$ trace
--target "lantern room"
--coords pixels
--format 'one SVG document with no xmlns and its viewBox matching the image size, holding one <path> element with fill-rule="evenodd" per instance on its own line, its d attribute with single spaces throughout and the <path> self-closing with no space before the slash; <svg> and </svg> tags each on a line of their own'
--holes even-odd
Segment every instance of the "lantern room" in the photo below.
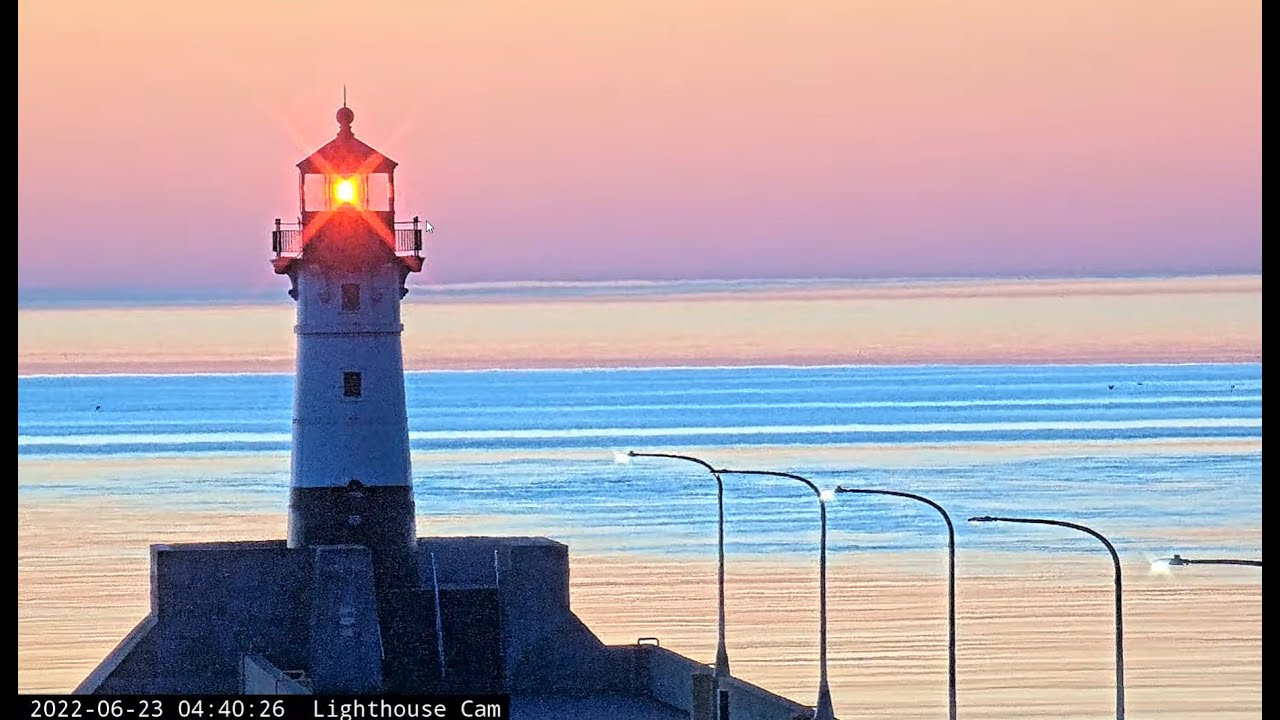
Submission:
<svg viewBox="0 0 1280 720">
<path fill-rule="evenodd" d="M 433 230 L 430 224 L 416 217 L 406 222 L 396 222 L 394 173 L 397 163 L 357 138 L 351 128 L 356 114 L 344 104 L 337 112 L 338 132 L 334 138 L 297 164 L 299 172 L 299 216 L 294 224 L 276 220 L 272 240 L 275 269 L 285 274 L 309 244 L 326 245 L 330 236 L 339 236 L 347 248 L 358 244 L 381 245 L 390 253 L 403 259 L 413 272 L 421 269 L 422 233 Z"/>
<path fill-rule="evenodd" d="M 397 163 L 355 137 L 350 125 L 354 120 L 354 112 L 345 106 L 336 111 L 339 130 L 336 137 L 299 163 L 299 199 L 304 225 L 318 213 L 335 212 L 361 212 L 372 220 L 379 220 L 388 225 L 394 223 L 394 170 Z"/>
</svg>

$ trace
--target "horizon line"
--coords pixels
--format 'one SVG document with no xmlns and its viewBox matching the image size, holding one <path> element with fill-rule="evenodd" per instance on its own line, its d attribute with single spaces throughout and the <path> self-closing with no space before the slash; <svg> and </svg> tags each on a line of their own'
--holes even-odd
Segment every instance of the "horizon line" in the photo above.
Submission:
<svg viewBox="0 0 1280 720">
<path fill-rule="evenodd" d="M 1046 282 L 1074 281 L 1079 282 L 1230 278 L 1260 278 L 1263 273 L 1259 270 L 1246 272 L 1218 271 L 1172 273 L 1164 272 L 1104 274 L 1028 274 L 895 276 L 749 277 L 736 278 L 533 280 L 495 280 L 417 283 L 409 285 L 412 291 L 436 294 L 501 293 L 505 291 L 608 289 L 657 290 L 683 286 L 710 288 L 730 288 L 734 286 L 790 285 L 794 286 L 845 285 L 883 286 L 887 285 Z M 278 288 L 175 287 L 140 290 L 133 288 L 74 288 L 50 286 L 18 288 L 18 310 L 76 306 L 111 307 L 115 304 L 127 306 L 170 303 L 181 304 L 213 301 L 224 302 L 277 300 L 283 304 L 287 296 Z"/>
</svg>

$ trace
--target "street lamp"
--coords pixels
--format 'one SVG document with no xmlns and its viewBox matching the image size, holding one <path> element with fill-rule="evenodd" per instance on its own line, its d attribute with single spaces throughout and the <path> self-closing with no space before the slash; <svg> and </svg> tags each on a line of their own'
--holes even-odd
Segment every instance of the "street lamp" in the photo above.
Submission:
<svg viewBox="0 0 1280 720">
<path fill-rule="evenodd" d="M 710 463 L 698 458 L 685 455 L 662 453 L 629 451 L 625 455 L 615 453 L 615 462 L 625 462 L 631 458 L 642 457 L 675 459 L 696 464 L 704 468 L 710 473 L 717 483 L 718 529 L 717 579 L 718 591 L 718 635 L 714 676 L 718 679 L 730 676 L 730 670 L 725 637 L 725 568 L 723 482 L 719 472 Z M 722 695 L 720 702 L 722 709 L 726 700 Z M 727 717 L 727 713 L 721 712 L 721 716 Z"/>
<path fill-rule="evenodd" d="M 956 720 L 957 713 L 956 668 L 956 605 L 955 582 L 955 535 L 953 523 L 947 511 L 939 504 L 925 497 L 912 493 L 888 490 L 846 488 L 838 485 L 833 492 L 840 493 L 879 495 L 907 498 L 926 504 L 938 512 L 944 520 L 948 535 L 948 672 L 949 716 L 950 720 Z"/>
<path fill-rule="evenodd" d="M 1002 522 L 1048 525 L 1069 528 L 1088 534 L 1099 540 L 1106 548 L 1112 559 L 1114 571 L 1115 635 L 1116 710 L 1115 714 L 1116 720 L 1123 720 L 1125 711 L 1124 690 L 1122 587 L 1122 571 L 1119 557 L 1112 543 L 1100 533 L 1086 526 L 1069 522 L 1046 519 L 998 517 L 993 516 L 970 517 L 968 522 L 979 523 Z"/>
<path fill-rule="evenodd" d="M 716 469 L 712 471 L 718 475 L 730 474 L 764 476 L 792 479 L 802 483 L 812 491 L 818 500 L 820 513 L 819 591 L 820 595 L 819 620 L 819 652 L 820 674 L 818 694 L 813 716 L 814 720 L 834 720 L 834 714 L 829 687 L 827 663 L 827 576 L 826 569 L 827 523 L 826 503 L 833 497 L 833 493 L 821 491 L 811 480 L 795 474 L 775 471 Z"/>
<path fill-rule="evenodd" d="M 1176 567 L 1192 565 L 1229 565 L 1262 567 L 1262 560 L 1236 559 L 1197 559 L 1183 558 L 1180 554 L 1175 554 L 1170 558 L 1157 560 L 1152 563 L 1153 570 L 1168 567 Z"/>
</svg>

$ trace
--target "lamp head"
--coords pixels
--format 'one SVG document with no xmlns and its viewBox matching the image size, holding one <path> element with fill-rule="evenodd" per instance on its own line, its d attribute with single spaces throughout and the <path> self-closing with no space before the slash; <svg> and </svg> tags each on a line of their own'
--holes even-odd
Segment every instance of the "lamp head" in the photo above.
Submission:
<svg viewBox="0 0 1280 720">
<path fill-rule="evenodd" d="M 976 516 L 968 518 L 968 522 L 977 523 L 986 523 L 998 521 L 994 516 Z"/>
<path fill-rule="evenodd" d="M 350 205 L 354 206 L 358 205 L 359 185 L 359 177 L 349 177 L 337 176 L 333 181 L 333 199 L 335 205 Z"/>
<path fill-rule="evenodd" d="M 614 463 L 622 465 L 630 464 L 632 459 L 634 456 L 634 451 L 630 451 L 626 453 L 618 451 L 613 451 L 613 457 Z"/>
<path fill-rule="evenodd" d="M 1170 575 L 1173 568 L 1192 564 L 1192 561 L 1185 559 L 1180 554 L 1175 554 L 1171 557 L 1158 559 L 1152 562 L 1150 568 L 1150 574 L 1155 575 Z"/>
</svg>

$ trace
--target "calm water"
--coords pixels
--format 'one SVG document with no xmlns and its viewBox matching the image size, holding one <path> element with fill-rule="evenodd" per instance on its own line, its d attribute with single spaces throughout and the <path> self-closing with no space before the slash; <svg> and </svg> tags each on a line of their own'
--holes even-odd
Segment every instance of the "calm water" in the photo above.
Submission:
<svg viewBox="0 0 1280 720">
<path fill-rule="evenodd" d="M 711 553 L 714 548 L 714 484 L 694 466 L 659 461 L 614 465 L 611 451 L 630 448 L 701 453 L 718 464 L 801 472 L 821 484 L 889 488 L 923 493 L 946 505 L 957 519 L 983 513 L 1035 515 L 1082 521 L 1110 535 L 1125 555 L 1155 557 L 1171 550 L 1261 556 L 1261 364 L 1236 365 L 747 368 L 443 372 L 409 373 L 407 388 L 420 534 L 431 534 L 432 519 L 476 518 L 476 534 L 549 534 L 581 551 L 681 554 Z M 18 499 L 29 508 L 82 501 L 232 514 L 285 512 L 293 377 L 260 375 L 24 377 L 18 380 Z M 800 485 L 727 477 L 728 540 L 732 554 L 812 554 L 817 512 Z M 911 550 L 938 547 L 940 526 L 930 509 L 897 500 L 844 496 L 831 511 L 833 551 Z M 959 540 L 964 549 L 1091 551 L 1090 540 L 1035 528 L 973 529 L 959 522 Z"/>
</svg>

